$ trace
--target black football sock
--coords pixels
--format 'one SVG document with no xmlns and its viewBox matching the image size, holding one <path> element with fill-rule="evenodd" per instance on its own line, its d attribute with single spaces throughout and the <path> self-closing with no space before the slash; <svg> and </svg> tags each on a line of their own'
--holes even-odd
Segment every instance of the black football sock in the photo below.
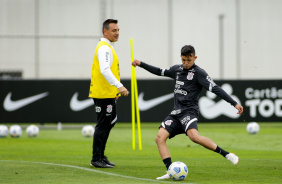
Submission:
<svg viewBox="0 0 282 184">
<path fill-rule="evenodd" d="M 168 171 L 169 166 L 172 164 L 171 157 L 167 157 L 169 158 L 165 158 L 163 161 Z"/>
<path fill-rule="evenodd" d="M 228 154 L 230 153 L 224 150 L 218 146 L 217 146 L 215 151 L 213 152 L 216 152 L 220 154 L 224 157 Z"/>
</svg>

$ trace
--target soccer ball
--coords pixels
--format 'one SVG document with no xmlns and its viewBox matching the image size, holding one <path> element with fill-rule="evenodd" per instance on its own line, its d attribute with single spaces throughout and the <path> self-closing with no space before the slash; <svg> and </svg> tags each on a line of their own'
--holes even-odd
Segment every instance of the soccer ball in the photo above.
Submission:
<svg viewBox="0 0 282 184">
<path fill-rule="evenodd" d="M 0 138 L 5 137 L 8 135 L 9 131 L 7 126 L 5 125 L 0 125 Z"/>
<path fill-rule="evenodd" d="M 93 126 L 89 125 L 85 125 L 84 127 L 83 125 L 82 131 L 82 135 L 86 137 L 90 137 L 94 135 L 94 131 L 95 131 Z"/>
<path fill-rule="evenodd" d="M 259 132 L 260 128 L 259 124 L 255 122 L 250 122 L 249 124 L 248 122 L 247 128 L 246 128 L 248 133 L 253 134 L 255 134 Z"/>
<path fill-rule="evenodd" d="M 38 126 L 34 125 L 30 125 L 26 128 L 26 132 L 29 137 L 35 137 L 39 134 L 39 130 Z"/>
<path fill-rule="evenodd" d="M 18 125 L 12 125 L 9 130 L 9 132 L 12 138 L 13 137 L 20 137 L 22 133 L 22 130 L 20 126 Z"/>
<path fill-rule="evenodd" d="M 183 162 L 177 161 L 175 162 L 174 162 L 169 166 L 168 170 L 167 174 L 168 172 L 169 177 L 173 180 L 175 180 L 180 181 L 185 179 L 188 174 L 188 168 Z"/>
</svg>

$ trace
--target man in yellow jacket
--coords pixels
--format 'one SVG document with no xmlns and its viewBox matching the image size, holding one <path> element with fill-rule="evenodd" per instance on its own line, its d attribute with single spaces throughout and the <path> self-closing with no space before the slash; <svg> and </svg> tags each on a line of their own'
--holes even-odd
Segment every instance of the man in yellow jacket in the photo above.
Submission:
<svg viewBox="0 0 282 184">
<path fill-rule="evenodd" d="M 94 99 L 94 102 L 97 115 L 97 122 L 93 139 L 93 146 L 92 159 L 90 165 L 93 166 L 103 168 L 111 168 L 116 165 L 108 160 L 104 153 L 108 137 L 112 128 L 113 128 L 117 119 L 116 108 L 116 100 L 117 96 L 128 96 L 129 92 L 122 84 L 120 80 L 119 60 L 113 46 L 114 42 L 118 41 L 119 35 L 119 30 L 118 21 L 113 19 L 107 19 L 103 24 L 102 33 L 103 31 L 103 38 L 101 38 L 96 48 L 92 67 L 91 76 L 91 82 L 90 86 L 89 97 Z"/>
</svg>

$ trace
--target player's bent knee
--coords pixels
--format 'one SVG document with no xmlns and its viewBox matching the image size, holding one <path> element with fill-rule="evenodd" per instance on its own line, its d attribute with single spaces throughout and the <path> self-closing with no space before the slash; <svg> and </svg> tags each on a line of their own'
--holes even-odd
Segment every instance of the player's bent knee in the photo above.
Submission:
<svg viewBox="0 0 282 184">
<path fill-rule="evenodd" d="M 160 129 L 159 133 L 158 133 L 156 138 L 155 141 L 157 144 L 166 142 L 167 138 L 169 137 L 169 133 L 164 129 L 162 130 Z"/>
<path fill-rule="evenodd" d="M 155 139 L 155 141 L 158 145 L 159 141 L 159 139 L 158 135 Z"/>
<path fill-rule="evenodd" d="M 193 136 L 189 137 L 191 141 L 195 142 L 193 143 L 198 143 L 199 145 L 199 139 L 197 137 Z"/>
<path fill-rule="evenodd" d="M 200 137 L 198 133 L 189 132 L 188 135 L 188 136 L 190 139 L 192 141 L 196 143 L 199 143 L 200 139 Z"/>
<path fill-rule="evenodd" d="M 158 134 L 155 140 L 156 143 L 158 144 L 166 141 L 165 140 L 164 138 L 163 138 L 159 135 Z"/>
</svg>

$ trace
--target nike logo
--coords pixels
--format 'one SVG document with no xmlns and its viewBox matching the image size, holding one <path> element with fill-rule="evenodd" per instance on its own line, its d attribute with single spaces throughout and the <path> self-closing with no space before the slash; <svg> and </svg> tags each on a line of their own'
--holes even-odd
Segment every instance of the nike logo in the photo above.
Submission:
<svg viewBox="0 0 282 184">
<path fill-rule="evenodd" d="M 6 111 L 13 111 L 17 110 L 34 102 L 47 96 L 49 93 L 47 92 L 32 96 L 23 99 L 17 100 L 15 101 L 11 100 L 12 92 L 11 93 L 10 91 L 4 100 L 4 102 L 3 106 Z"/>
<path fill-rule="evenodd" d="M 206 96 L 201 97 L 199 100 L 199 108 L 201 115 L 207 119 L 213 119 L 218 117 L 222 115 L 226 116 L 230 118 L 239 118 L 240 115 L 238 114 L 236 109 L 228 103 L 225 102 L 227 101 L 222 100 L 215 102 L 214 100 L 216 96 L 215 94 L 210 92 L 211 91 L 207 91 L 206 94 Z M 227 83 L 226 83 L 221 86 L 221 87 L 227 94 L 231 96 L 234 100 L 240 104 L 240 101 L 238 97 L 232 94 L 233 89 L 231 85 Z"/>
<path fill-rule="evenodd" d="M 139 110 L 141 111 L 145 111 L 158 105 L 174 97 L 174 93 L 169 94 L 162 96 L 149 100 L 146 101 L 142 98 L 144 97 L 144 93 L 142 91 L 139 95 L 138 100 L 139 106 Z"/>
<path fill-rule="evenodd" d="M 80 111 L 85 109 L 91 106 L 92 105 L 94 105 L 93 99 L 88 99 L 80 101 L 77 98 L 79 94 L 77 91 L 72 97 L 70 102 L 70 106 L 71 110 L 76 111 Z"/>
</svg>

